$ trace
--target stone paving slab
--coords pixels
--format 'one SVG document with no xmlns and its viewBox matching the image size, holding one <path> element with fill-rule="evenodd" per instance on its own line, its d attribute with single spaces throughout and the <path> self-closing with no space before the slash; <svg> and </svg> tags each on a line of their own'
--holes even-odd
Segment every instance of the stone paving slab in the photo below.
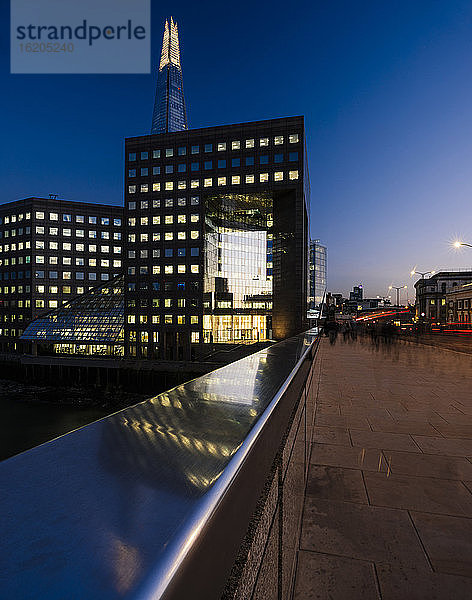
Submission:
<svg viewBox="0 0 472 600">
<path fill-rule="evenodd" d="M 306 492 L 294 595 L 294 599 L 341 600 L 371 599 L 392 600 L 459 600 L 472 598 L 472 355 L 411 343 L 401 343 L 377 348 L 366 342 L 331 345 L 324 339 L 320 348 L 322 363 L 309 472 Z"/>
</svg>

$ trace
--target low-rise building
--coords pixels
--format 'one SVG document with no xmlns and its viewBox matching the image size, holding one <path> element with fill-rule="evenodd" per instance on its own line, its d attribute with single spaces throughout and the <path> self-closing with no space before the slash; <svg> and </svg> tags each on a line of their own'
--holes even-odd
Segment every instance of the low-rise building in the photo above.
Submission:
<svg viewBox="0 0 472 600">
<path fill-rule="evenodd" d="M 446 304 L 446 298 L 448 294 L 461 288 L 464 284 L 472 282 L 472 271 L 440 271 L 428 278 L 421 278 L 415 283 L 416 293 L 416 317 L 427 322 L 435 322 L 439 324 L 445 324 L 448 319 L 448 312 Z"/>
<path fill-rule="evenodd" d="M 472 323 L 472 283 L 468 283 L 458 287 L 457 287 L 446 294 L 447 318 L 448 325 L 455 324 L 459 325 Z"/>
</svg>

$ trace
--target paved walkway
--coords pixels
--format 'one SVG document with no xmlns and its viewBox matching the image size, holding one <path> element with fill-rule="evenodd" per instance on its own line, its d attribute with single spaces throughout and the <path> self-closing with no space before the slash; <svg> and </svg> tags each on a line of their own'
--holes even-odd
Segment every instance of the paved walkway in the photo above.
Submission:
<svg viewBox="0 0 472 600">
<path fill-rule="evenodd" d="M 450 600 L 470 600 L 472 596 L 472 356 L 435 348 L 403 343 L 387 348 L 358 343 L 330 345 L 323 339 L 321 378 L 311 459 L 311 468 L 306 494 L 294 598 L 328 600 Z"/>
</svg>

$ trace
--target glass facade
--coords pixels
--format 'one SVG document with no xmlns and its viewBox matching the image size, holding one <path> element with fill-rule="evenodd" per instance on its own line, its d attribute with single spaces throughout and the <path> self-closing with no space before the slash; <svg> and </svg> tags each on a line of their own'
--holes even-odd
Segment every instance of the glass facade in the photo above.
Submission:
<svg viewBox="0 0 472 600">
<path fill-rule="evenodd" d="M 206 215 L 205 224 L 204 251 L 205 260 L 204 271 L 204 296 L 203 341 L 209 343 L 251 343 L 255 341 L 264 341 L 271 338 L 272 280 L 272 200 L 270 194 L 244 195 L 231 194 L 223 196 L 214 196 L 207 199 L 205 210 Z"/>
<path fill-rule="evenodd" d="M 183 82 L 181 65 L 177 23 L 171 17 L 170 23 L 166 20 L 156 89 L 156 93 L 151 130 L 151 134 L 181 131 L 187 129 L 187 120 L 185 103 L 183 91 Z"/>
<path fill-rule="evenodd" d="M 39 343 L 50 342 L 54 343 L 54 350 L 58 353 L 87 354 L 110 354 L 119 355 L 123 353 L 124 304 L 123 292 L 124 277 L 120 276 L 109 282 L 93 289 L 87 293 L 76 298 L 57 309 L 33 321 L 27 326 L 20 339 Z"/>
<path fill-rule="evenodd" d="M 309 308 L 312 309 L 316 308 L 322 303 L 324 294 L 327 287 L 327 248 L 319 243 L 319 240 L 313 240 L 310 245 L 310 279 Z"/>
</svg>

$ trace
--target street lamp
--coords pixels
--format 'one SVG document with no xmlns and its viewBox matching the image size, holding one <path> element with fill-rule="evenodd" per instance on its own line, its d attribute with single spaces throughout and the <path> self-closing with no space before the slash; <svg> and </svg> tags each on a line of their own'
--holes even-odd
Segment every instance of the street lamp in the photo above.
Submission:
<svg viewBox="0 0 472 600">
<path fill-rule="evenodd" d="M 433 275 L 435 272 L 435 270 L 423 272 L 418 271 L 414 269 L 410 273 L 411 277 L 412 276 L 415 274 L 420 274 L 422 279 L 424 279 L 425 275 L 429 274 Z"/>
<path fill-rule="evenodd" d="M 399 306 L 399 291 L 402 289 L 406 289 L 407 287 L 407 285 L 400 286 L 396 286 L 390 285 L 389 288 L 389 290 L 394 289 L 396 290 L 397 300 L 397 304 L 395 305 Z"/>
<path fill-rule="evenodd" d="M 468 243 L 462 242 L 458 240 L 454 242 L 453 245 L 456 249 L 458 249 L 463 246 L 472 247 L 472 245 Z"/>
</svg>

